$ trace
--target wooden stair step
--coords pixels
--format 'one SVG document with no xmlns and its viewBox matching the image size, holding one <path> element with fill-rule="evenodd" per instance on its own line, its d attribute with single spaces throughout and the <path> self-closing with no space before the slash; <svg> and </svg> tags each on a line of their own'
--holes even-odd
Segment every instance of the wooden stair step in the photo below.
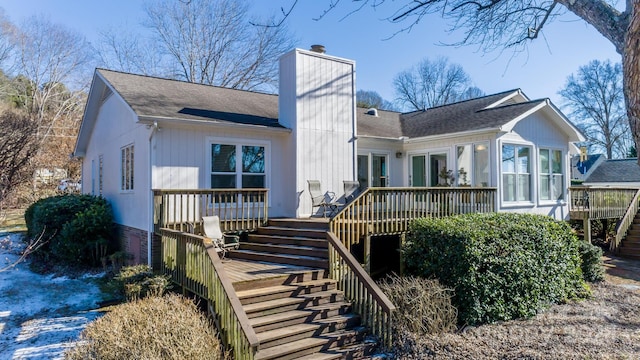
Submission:
<svg viewBox="0 0 640 360">
<path fill-rule="evenodd" d="M 360 325 L 360 317 L 354 314 L 346 314 L 332 317 L 327 319 L 323 319 L 309 323 L 296 324 L 281 328 L 274 329 L 258 333 L 257 336 L 260 342 L 260 348 L 264 349 L 309 337 L 322 335 L 323 334 L 352 328 Z"/>
<path fill-rule="evenodd" d="M 267 253 L 240 249 L 228 252 L 228 257 L 232 259 L 242 259 L 258 261 L 278 263 L 312 267 L 324 269 L 328 269 L 328 261 L 322 258 L 297 255 L 291 255 Z"/>
<path fill-rule="evenodd" d="M 303 356 L 348 345 L 361 339 L 363 335 L 362 329 L 340 331 L 320 336 L 303 339 L 279 346 L 259 350 L 255 356 L 255 360 L 268 360 L 277 359 L 281 360 L 298 359 Z"/>
<path fill-rule="evenodd" d="M 284 245 L 246 242 L 241 244 L 241 250 L 247 250 L 259 252 L 265 252 L 275 254 L 281 254 L 312 257 L 323 258 L 328 258 L 328 251 L 326 247 L 324 248 L 294 245 Z"/>
<path fill-rule="evenodd" d="M 248 242 L 257 243 L 277 244 L 284 245 L 295 245 L 322 248 L 326 249 L 328 246 L 328 241 L 324 238 L 317 238 L 302 236 L 294 236 L 271 234 L 249 234 L 248 238 Z M 325 234 L 323 231 L 323 235 Z"/>
<path fill-rule="evenodd" d="M 257 333 L 302 323 L 316 321 L 322 319 L 327 319 L 339 315 L 348 314 L 351 310 L 351 304 L 344 302 L 338 302 L 334 303 L 330 303 L 317 306 L 309 307 L 303 310 L 291 310 L 286 312 L 248 319 L 255 332 Z"/>
<path fill-rule="evenodd" d="M 618 254 L 619 256 L 623 258 L 636 260 L 640 260 L 640 253 L 625 253 L 621 251 Z"/>
<path fill-rule="evenodd" d="M 316 306 L 332 302 L 344 301 L 343 292 L 336 290 L 331 290 L 329 291 L 323 291 L 292 297 L 281 298 L 260 302 L 244 305 L 244 309 L 249 318 L 268 315 L 291 310 L 299 310 L 311 306 Z"/>
<path fill-rule="evenodd" d="M 336 289 L 336 284 L 335 280 L 327 279 L 319 279 L 296 284 L 294 285 L 284 285 L 262 288 L 251 289 L 242 291 L 237 291 L 236 293 L 241 303 L 244 305 L 265 301 L 294 296 L 300 296 L 304 294 L 309 294 Z"/>
<path fill-rule="evenodd" d="M 328 230 L 329 226 L 328 221 L 330 219 L 268 219 L 268 226 L 283 227 L 293 228 L 300 229 L 305 229 Z"/>
<path fill-rule="evenodd" d="M 328 351 L 326 352 L 320 352 L 312 354 L 307 355 L 297 358 L 297 360 L 327 360 L 342 359 L 344 355 L 340 352 L 336 351 Z"/>
<path fill-rule="evenodd" d="M 308 229 L 287 227 L 275 226 L 269 226 L 265 227 L 259 227 L 254 235 L 275 235 L 291 237 L 299 237 L 317 239 L 326 239 L 326 229 Z"/>
<path fill-rule="evenodd" d="M 278 275 L 262 278 L 233 282 L 233 286 L 236 291 L 240 291 L 284 285 L 293 285 L 314 280 L 319 280 L 326 279 L 330 276 L 326 269 L 312 269 L 310 270 L 302 270 L 299 272 L 295 272 L 287 274 Z M 237 258 L 236 261 L 240 261 Z"/>
</svg>

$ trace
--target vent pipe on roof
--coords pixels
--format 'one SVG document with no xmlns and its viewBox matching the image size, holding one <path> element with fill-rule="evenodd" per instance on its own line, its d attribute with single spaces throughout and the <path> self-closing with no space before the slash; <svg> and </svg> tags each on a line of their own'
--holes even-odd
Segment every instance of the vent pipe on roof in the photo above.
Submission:
<svg viewBox="0 0 640 360">
<path fill-rule="evenodd" d="M 325 47 L 324 45 L 314 44 L 316 45 L 311 45 L 311 47 L 310 51 L 323 54 L 326 52 Z"/>
<path fill-rule="evenodd" d="M 372 115 L 376 117 L 378 116 L 378 110 L 375 108 L 371 108 L 367 110 L 367 114 L 370 115 Z"/>
</svg>

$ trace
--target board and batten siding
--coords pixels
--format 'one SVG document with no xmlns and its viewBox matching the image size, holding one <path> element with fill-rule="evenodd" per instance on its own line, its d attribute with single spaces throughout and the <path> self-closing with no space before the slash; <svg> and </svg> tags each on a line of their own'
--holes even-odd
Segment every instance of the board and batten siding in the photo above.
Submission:
<svg viewBox="0 0 640 360">
<path fill-rule="evenodd" d="M 356 153 L 355 136 L 356 132 L 355 113 L 355 65 L 354 61 L 300 49 L 296 49 L 280 57 L 280 77 L 279 120 L 281 124 L 293 131 L 283 150 L 293 152 L 295 156 L 290 164 L 293 176 L 282 180 L 290 186 L 287 196 L 295 212 L 289 216 L 304 217 L 312 214 L 311 200 L 308 190 L 307 180 L 320 180 L 323 192 L 332 192 L 339 196 L 343 193 L 343 180 L 353 180 L 355 176 L 355 159 Z"/>
<path fill-rule="evenodd" d="M 280 132 L 250 128 L 242 128 L 222 127 L 211 124 L 199 126 L 184 126 L 161 129 L 154 137 L 153 181 L 152 188 L 159 189 L 211 189 L 211 143 L 254 145 L 265 146 L 266 152 L 266 186 L 269 190 L 269 215 L 273 217 L 287 216 L 293 209 L 286 209 L 287 203 L 285 196 L 290 196 L 282 180 L 293 177 L 292 169 L 285 165 L 291 162 L 292 154 L 283 150 L 285 139 L 291 135 L 287 132 Z"/>
<path fill-rule="evenodd" d="M 499 136 L 496 151 L 496 156 L 498 160 L 498 187 L 502 182 L 501 158 L 502 144 L 510 144 L 530 146 L 532 150 L 531 163 L 531 196 L 532 202 L 528 204 L 514 204 L 503 201 L 501 190 L 498 195 L 499 211 L 510 212 L 522 212 L 546 215 L 559 219 L 568 219 L 568 197 L 567 190 L 570 185 L 571 174 L 570 169 L 569 138 L 562 129 L 542 111 L 538 111 L 517 122 L 511 132 Z M 540 183 L 539 170 L 540 163 L 538 151 L 542 148 L 561 150 L 563 154 L 565 201 L 540 201 L 538 191 Z"/>
<path fill-rule="evenodd" d="M 145 124 L 137 123 L 137 117 L 118 95 L 112 94 L 105 100 L 100 108 L 83 161 L 82 181 L 83 185 L 83 193 L 99 195 L 99 156 L 103 158 L 102 179 L 102 195 L 111 203 L 116 223 L 133 228 L 144 229 L 148 228 L 149 211 L 148 207 L 150 196 L 148 188 L 149 182 L 149 171 L 148 167 L 149 149 L 148 141 L 151 130 L 147 128 Z M 134 189 L 130 191 L 121 191 L 121 147 L 134 144 Z"/>
</svg>

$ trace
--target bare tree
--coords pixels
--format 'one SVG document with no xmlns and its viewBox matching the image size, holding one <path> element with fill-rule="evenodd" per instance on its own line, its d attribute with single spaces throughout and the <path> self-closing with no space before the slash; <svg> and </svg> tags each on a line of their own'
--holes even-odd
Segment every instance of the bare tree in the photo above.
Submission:
<svg viewBox="0 0 640 360">
<path fill-rule="evenodd" d="M 159 52 L 165 55 L 165 66 L 171 70 L 171 77 L 197 83 L 202 83 L 232 88 L 251 90 L 277 86 L 278 68 L 277 60 L 280 55 L 293 47 L 294 44 L 286 26 L 264 28 L 251 25 L 247 1 L 229 0 L 191 0 L 187 2 L 178 2 L 170 0 L 164 0 L 159 2 L 148 3 L 145 8 L 147 19 L 144 24 L 151 30 Z M 130 45 L 124 44 L 125 48 Z"/>
<path fill-rule="evenodd" d="M 467 99 L 474 96 L 480 89 L 472 87 L 470 78 L 460 65 L 450 63 L 447 58 L 440 57 L 433 61 L 425 59 L 411 69 L 400 72 L 394 79 L 394 85 L 398 101 L 411 110 L 421 110 L 432 107 L 451 103 Z"/>
<path fill-rule="evenodd" d="M 622 3 L 624 8 L 623 12 L 615 7 L 622 4 L 613 0 L 530 0 L 526 1 L 514 0 L 405 0 L 393 3 L 394 11 L 386 18 L 392 22 L 401 24 L 401 30 L 409 30 L 420 23 L 424 17 L 436 14 L 450 20 L 451 31 L 460 30 L 464 33 L 463 39 L 456 44 L 479 44 L 484 51 L 503 49 L 521 50 L 531 41 L 536 39 L 542 34 L 543 28 L 559 15 L 568 10 L 589 24 L 614 45 L 618 53 L 622 55 L 623 86 L 629 123 L 637 149 L 640 144 L 640 45 L 640 0 L 628 0 Z M 353 11 L 357 11 L 367 5 L 379 9 L 383 3 L 392 3 L 388 0 L 352 0 L 347 2 L 353 4 Z M 290 14 L 297 3 L 295 0 L 290 7 L 282 10 L 283 18 L 275 26 Z M 342 1 L 338 0 L 329 0 L 325 13 L 335 8 Z"/>
<path fill-rule="evenodd" d="M 0 206 L 4 205 L 4 201 L 7 197 L 20 183 L 29 181 L 32 173 L 32 159 L 39 147 L 39 143 L 36 136 L 38 123 L 29 116 L 9 111 L 5 111 L 0 114 L 0 153 L 0 190 Z"/>
<path fill-rule="evenodd" d="M 356 93 L 356 104 L 358 107 L 369 108 L 374 108 L 384 110 L 395 110 L 394 104 L 389 101 L 385 100 L 380 94 L 375 91 L 365 90 L 358 90 Z"/>
<path fill-rule="evenodd" d="M 100 33 L 100 40 L 97 49 L 100 58 L 101 66 L 121 71 L 146 75 L 168 77 L 167 70 L 163 67 L 162 54 L 156 48 L 155 42 L 130 31 L 123 31 L 121 26 L 117 31 L 115 28 L 105 30 Z"/>
<path fill-rule="evenodd" d="M 624 158 L 629 148 L 631 139 L 626 113 L 622 85 L 622 68 L 620 64 L 613 64 L 609 61 L 602 62 L 594 59 L 588 64 L 579 68 L 578 73 L 568 76 L 565 88 L 558 93 L 564 98 L 573 118 L 579 121 L 579 125 L 585 134 L 589 142 L 597 148 L 606 151 L 607 158 Z"/>
<path fill-rule="evenodd" d="M 59 123 L 61 119 L 67 118 L 71 115 L 78 116 L 78 112 L 81 107 L 82 94 L 86 88 L 90 64 L 93 59 L 93 49 L 83 36 L 58 24 L 51 23 L 48 19 L 41 17 L 32 17 L 25 22 L 14 35 L 13 40 L 16 50 L 15 61 L 19 77 L 22 81 L 21 86 L 16 87 L 16 95 L 23 98 L 25 109 L 39 122 L 38 139 L 44 143 L 55 127 L 64 125 Z"/>
</svg>

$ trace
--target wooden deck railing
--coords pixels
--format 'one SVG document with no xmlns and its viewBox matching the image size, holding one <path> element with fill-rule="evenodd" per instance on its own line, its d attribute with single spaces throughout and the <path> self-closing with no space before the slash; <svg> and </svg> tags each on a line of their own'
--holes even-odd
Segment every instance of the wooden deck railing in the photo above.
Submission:
<svg viewBox="0 0 640 360">
<path fill-rule="evenodd" d="M 381 339 L 387 347 L 391 347 L 392 333 L 391 324 L 393 311 L 395 307 L 337 237 L 334 233 L 328 231 L 327 235 L 329 254 L 329 272 L 331 278 L 337 280 L 338 289 L 344 292 L 345 298 L 352 302 L 355 312 L 360 315 L 363 325 L 368 327 L 373 334 Z"/>
<path fill-rule="evenodd" d="M 163 228 L 159 230 L 162 241 L 162 263 L 161 267 L 162 273 L 169 275 L 172 281 L 187 290 L 207 300 L 213 310 L 221 337 L 227 348 L 232 348 L 235 360 L 252 360 L 259 346 L 259 341 L 255 333 L 230 281 L 225 274 L 222 263 L 211 241 L 200 236 L 180 232 L 172 229 Z"/>
<path fill-rule="evenodd" d="M 637 190 L 634 196 L 623 217 L 618 223 L 616 227 L 616 234 L 614 239 L 610 243 L 610 251 L 614 254 L 618 252 L 619 247 L 622 240 L 631 226 L 639 209 L 640 190 Z"/>
<path fill-rule="evenodd" d="M 268 189 L 172 189 L 170 190 L 154 190 L 154 223 L 156 232 L 161 228 L 169 228 L 189 232 L 189 226 L 201 226 L 202 216 L 216 215 L 220 217 L 221 228 L 223 232 L 254 230 L 268 221 Z"/>
<path fill-rule="evenodd" d="M 414 188 L 369 188 L 362 193 L 330 219 L 330 229 L 341 241 L 344 246 L 349 250 L 353 244 L 359 242 L 363 236 L 403 233 L 408 230 L 410 222 L 415 219 L 425 217 L 441 217 L 466 213 L 495 212 L 495 206 L 496 188 L 446 187 L 419 187 Z"/>
<path fill-rule="evenodd" d="M 613 188 L 597 187 L 579 186 L 569 188 L 570 196 L 570 217 L 573 219 L 592 219 L 590 220 L 613 218 L 622 218 L 627 211 L 632 200 L 637 192 L 638 188 Z"/>
</svg>

